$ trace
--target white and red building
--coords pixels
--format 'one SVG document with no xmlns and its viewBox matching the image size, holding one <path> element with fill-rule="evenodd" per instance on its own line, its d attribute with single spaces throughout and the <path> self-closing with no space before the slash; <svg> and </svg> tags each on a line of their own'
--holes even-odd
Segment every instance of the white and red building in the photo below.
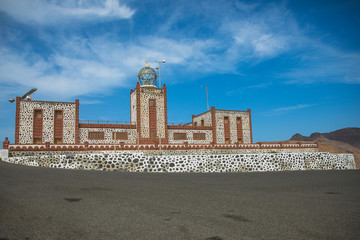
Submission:
<svg viewBox="0 0 360 240">
<path fill-rule="evenodd" d="M 197 115 L 193 115 L 190 123 L 183 125 L 169 125 L 167 117 L 167 90 L 165 84 L 161 87 L 157 87 L 157 74 L 147 63 L 139 72 L 136 88 L 130 91 L 130 123 L 122 124 L 114 122 L 108 123 L 79 121 L 79 99 L 72 102 L 59 102 L 24 100 L 17 96 L 16 101 L 15 143 L 11 144 L 6 140 L 3 147 L 16 150 L 113 150 L 117 144 L 122 149 L 139 149 L 139 145 L 144 149 L 158 149 L 161 145 L 163 149 L 170 149 L 186 147 L 199 148 L 237 148 L 252 147 L 252 139 L 251 110 L 241 111 L 216 109 L 212 107 L 209 111 Z"/>
</svg>

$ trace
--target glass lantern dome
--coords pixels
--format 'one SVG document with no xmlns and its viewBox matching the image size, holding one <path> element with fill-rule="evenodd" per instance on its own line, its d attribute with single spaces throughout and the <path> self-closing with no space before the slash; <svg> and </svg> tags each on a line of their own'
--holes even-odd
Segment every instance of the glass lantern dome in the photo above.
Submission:
<svg viewBox="0 0 360 240">
<path fill-rule="evenodd" d="M 157 86 L 157 75 L 154 69 L 149 66 L 149 64 L 146 64 L 145 67 L 140 70 L 138 74 L 138 79 L 141 86 Z"/>
</svg>

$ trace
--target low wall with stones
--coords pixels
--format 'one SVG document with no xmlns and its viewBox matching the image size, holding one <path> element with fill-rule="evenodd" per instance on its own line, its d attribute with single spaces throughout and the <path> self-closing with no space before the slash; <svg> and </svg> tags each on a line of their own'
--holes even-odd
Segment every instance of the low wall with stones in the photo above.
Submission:
<svg viewBox="0 0 360 240">
<path fill-rule="evenodd" d="M 276 153 L 254 154 L 219 154 L 197 155 L 146 155 L 141 152 L 111 152 L 86 153 L 69 153 L 48 155 L 36 153 L 15 157 L 10 157 L 4 161 L 18 164 L 43 167 L 74 169 L 98 170 L 117 171 L 142 172 L 240 172 L 263 171 L 305 170 L 350 169 L 355 169 L 355 163 L 353 154 L 334 154 L 321 152 L 305 153 Z"/>
<path fill-rule="evenodd" d="M 168 150 L 139 150 L 146 155 L 203 155 L 216 154 L 214 155 L 223 154 L 248 154 L 271 153 L 289 153 L 314 152 L 318 152 L 318 148 L 287 148 L 279 149 L 281 148 L 255 149 L 249 149 L 198 149 Z M 9 151 L 9 157 L 12 157 L 48 155 L 52 156 L 55 155 L 82 154 L 87 154 L 103 152 L 104 153 L 114 153 L 114 151 L 95 151 L 90 150 L 86 151 Z M 126 152 L 129 153 L 135 153 L 140 152 L 135 150 L 126 151 L 122 150 L 118 150 L 118 153 Z"/>
</svg>

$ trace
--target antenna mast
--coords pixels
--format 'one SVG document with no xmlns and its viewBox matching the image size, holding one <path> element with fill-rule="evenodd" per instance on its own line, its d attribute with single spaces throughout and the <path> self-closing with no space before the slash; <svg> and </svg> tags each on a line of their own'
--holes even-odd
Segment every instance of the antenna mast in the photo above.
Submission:
<svg viewBox="0 0 360 240">
<path fill-rule="evenodd" d="M 209 107 L 208 94 L 208 86 L 206 83 L 206 90 L 207 104 L 207 109 L 209 112 Z"/>
</svg>

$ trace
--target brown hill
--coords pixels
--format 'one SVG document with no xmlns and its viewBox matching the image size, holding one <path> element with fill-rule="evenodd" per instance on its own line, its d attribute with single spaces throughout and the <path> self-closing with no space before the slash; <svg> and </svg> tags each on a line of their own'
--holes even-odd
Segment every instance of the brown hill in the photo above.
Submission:
<svg viewBox="0 0 360 240">
<path fill-rule="evenodd" d="M 360 148 L 360 128 L 346 128 L 338 130 L 328 133 L 320 133 L 316 132 L 311 134 L 309 137 L 303 136 L 302 135 L 298 133 L 292 136 L 293 137 L 289 140 L 302 141 L 317 141 L 322 138 L 320 137 L 325 137 L 326 139 L 347 143 L 354 146 L 355 147 Z"/>
<path fill-rule="evenodd" d="M 293 135 L 290 141 L 313 141 L 318 142 L 319 146 L 319 151 L 325 152 L 338 153 L 350 153 L 354 154 L 356 165 L 359 170 L 360 166 L 360 128 L 346 128 L 338 130 L 328 133 L 312 133 L 309 137 L 303 136 L 297 133 L 298 134 Z"/>
</svg>

